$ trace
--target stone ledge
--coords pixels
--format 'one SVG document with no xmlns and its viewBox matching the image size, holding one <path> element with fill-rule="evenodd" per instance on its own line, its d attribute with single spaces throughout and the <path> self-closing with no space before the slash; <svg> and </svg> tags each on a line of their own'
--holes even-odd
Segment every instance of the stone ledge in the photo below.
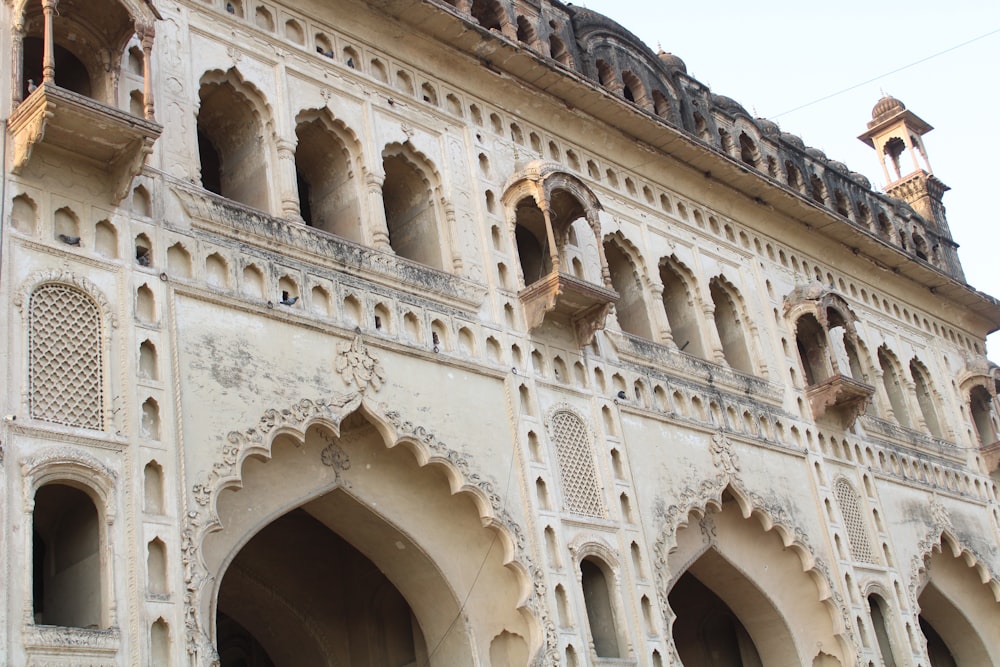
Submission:
<svg viewBox="0 0 1000 667">
<path fill-rule="evenodd" d="M 442 301 L 464 311 L 478 310 L 486 296 L 487 286 L 394 255 L 376 250 L 311 227 L 272 216 L 264 212 L 214 194 L 195 186 L 171 179 L 168 185 L 181 202 L 195 228 L 292 257 L 299 257 L 320 266 L 362 277 L 375 283 L 396 289 L 402 285 L 417 294 Z"/>
<path fill-rule="evenodd" d="M 605 330 L 605 333 L 614 346 L 620 358 L 641 366 L 652 366 L 668 374 L 672 373 L 705 385 L 717 386 L 749 396 L 754 399 L 776 405 L 780 405 L 783 399 L 783 388 L 762 378 L 743 373 L 684 353 L 676 349 L 648 340 L 618 331 Z"/>
<path fill-rule="evenodd" d="M 14 144 L 13 173 L 18 174 L 39 160 L 32 158 L 41 148 L 51 152 L 62 161 L 69 159 L 94 170 L 104 182 L 110 176 L 111 199 L 116 203 L 125 198 L 134 177 L 139 173 L 156 140 L 162 132 L 162 126 L 150 120 L 139 117 L 50 83 L 43 83 L 14 110 L 8 122 Z"/>
<path fill-rule="evenodd" d="M 23 642 L 29 656 L 38 655 L 69 655 L 74 658 L 89 657 L 105 659 L 117 653 L 121 642 L 121 637 L 119 628 L 97 629 L 42 625 L 27 625 L 24 630 Z"/>
</svg>

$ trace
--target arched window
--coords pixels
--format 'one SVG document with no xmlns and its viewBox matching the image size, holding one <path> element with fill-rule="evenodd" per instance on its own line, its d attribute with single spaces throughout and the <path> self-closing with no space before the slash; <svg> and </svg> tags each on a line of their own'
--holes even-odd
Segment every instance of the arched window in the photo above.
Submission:
<svg viewBox="0 0 1000 667">
<path fill-rule="evenodd" d="M 603 563 L 592 557 L 586 557 L 580 563 L 581 581 L 592 641 L 598 658 L 618 658 L 622 657 L 614 614 L 613 595 Z"/>
<path fill-rule="evenodd" d="M 572 67 L 572 57 L 570 53 L 562 39 L 553 33 L 549 38 L 550 55 L 556 61 L 568 67 Z"/>
<path fill-rule="evenodd" d="M 900 376 L 897 363 L 893 354 L 883 346 L 878 349 L 878 360 L 883 374 L 882 381 L 892 410 L 897 422 L 902 426 L 911 428 L 911 421 L 906 399 L 906 388 Z"/>
<path fill-rule="evenodd" d="M 260 96 L 248 85 L 244 83 L 235 71 L 231 70 L 227 75 L 216 71 L 203 77 L 199 95 L 201 103 L 198 114 L 197 126 L 202 186 L 209 191 L 265 211 L 269 210 L 269 181 L 264 136 L 264 125 L 261 118 Z"/>
<path fill-rule="evenodd" d="M 891 632 L 887 615 L 889 609 L 884 600 L 877 595 L 872 594 L 867 597 L 873 628 L 884 667 L 896 667 L 897 663 L 892 649 Z"/>
<path fill-rule="evenodd" d="M 641 274 L 628 254 L 613 240 L 605 241 L 604 247 L 613 286 L 620 297 L 615 307 L 619 325 L 624 332 L 649 339 L 652 335 Z"/>
<path fill-rule="evenodd" d="M 757 169 L 760 159 L 760 155 L 755 143 L 745 132 L 741 132 L 739 138 L 741 160 L 746 164 Z"/>
<path fill-rule="evenodd" d="M 503 8 L 497 0 L 473 0 L 471 8 L 471 14 L 482 27 L 493 30 L 502 31 L 504 12 Z"/>
<path fill-rule="evenodd" d="M 58 483 L 50 483 L 39 488 L 35 493 L 33 514 L 32 583 L 34 620 L 36 624 L 84 628 L 101 628 L 105 626 L 101 563 L 101 533 L 98 512 L 94 502 L 88 494 L 76 487 Z"/>
<path fill-rule="evenodd" d="M 644 85 L 637 75 L 629 71 L 622 71 L 622 77 L 623 89 L 622 94 L 628 101 L 633 102 L 644 108 L 649 108 L 651 105 Z"/>
<path fill-rule="evenodd" d="M 813 200 L 818 203 L 825 205 L 827 198 L 827 193 L 825 185 L 818 175 L 814 174 L 810 178 L 810 193 Z"/>
<path fill-rule="evenodd" d="M 698 309 L 695 299 L 693 284 L 689 283 L 685 268 L 675 257 L 661 259 L 660 265 L 660 279 L 663 286 L 663 304 L 672 333 L 673 341 L 681 351 L 705 359 L 705 354 L 701 334 Z"/>
<path fill-rule="evenodd" d="M 832 372 L 829 365 L 828 341 L 825 330 L 810 312 L 800 317 L 796 323 L 796 343 L 804 374 L 806 384 L 811 386 L 821 383 L 830 377 Z"/>
<path fill-rule="evenodd" d="M 596 67 L 599 81 L 602 86 L 609 88 L 614 85 L 614 70 L 608 62 L 602 59 L 598 59 L 596 62 Z"/>
<path fill-rule="evenodd" d="M 537 45 L 537 34 L 529 19 L 522 15 L 517 16 L 517 39 L 524 44 L 533 47 Z"/>
<path fill-rule="evenodd" d="M 754 369 L 747 341 L 743 313 L 736 290 L 720 276 L 710 280 L 710 292 L 714 305 L 714 319 L 726 361 L 731 367 L 745 373 L 752 374 Z"/>
<path fill-rule="evenodd" d="M 102 338 L 101 316 L 97 304 L 86 294 L 77 288 L 59 283 L 48 283 L 37 287 L 30 297 L 28 320 L 29 359 L 29 411 L 32 418 L 66 425 L 92 429 L 102 429 L 104 425 L 104 402 Z"/>
<path fill-rule="evenodd" d="M 989 392 L 982 386 L 976 386 L 971 389 L 969 403 L 971 415 L 978 435 L 980 444 L 985 447 L 997 441 L 996 431 L 994 427 L 994 416 L 992 408 L 992 398 Z"/>
<path fill-rule="evenodd" d="M 439 269 L 444 268 L 437 207 L 434 198 L 434 191 L 430 179 L 430 167 L 404 147 L 394 146 L 383 151 L 383 163 L 385 178 L 382 189 L 383 202 L 390 245 L 396 254 L 407 259 Z"/>
<path fill-rule="evenodd" d="M 931 387 L 928 373 L 922 363 L 914 357 L 909 365 L 914 384 L 918 404 L 925 424 L 930 433 L 935 437 L 940 438 L 944 437 L 942 431 L 935 406 L 936 398 Z"/>
<path fill-rule="evenodd" d="M 298 141 L 295 156 L 296 171 L 301 215 L 306 224 L 360 243 L 364 242 L 357 180 L 352 167 L 352 157 L 347 145 L 356 143 L 349 131 L 341 124 L 334 121 L 325 111 L 311 111 L 300 114 L 296 134 Z"/>
</svg>

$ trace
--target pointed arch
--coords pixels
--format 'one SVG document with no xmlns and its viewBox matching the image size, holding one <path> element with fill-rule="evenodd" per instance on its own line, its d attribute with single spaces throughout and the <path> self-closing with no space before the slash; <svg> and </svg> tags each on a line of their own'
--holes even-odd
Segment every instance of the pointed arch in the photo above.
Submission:
<svg viewBox="0 0 1000 667">
<path fill-rule="evenodd" d="M 932 659 L 943 651 L 959 665 L 1000 664 L 1000 648 L 993 639 L 1000 620 L 1000 582 L 978 555 L 961 541 L 952 530 L 946 517 L 920 545 L 920 555 L 914 557 L 914 572 L 910 590 L 915 608 L 920 610 L 920 626 L 927 640 Z M 947 664 L 947 661 L 932 662 L 931 665 Z"/>
<path fill-rule="evenodd" d="M 533 570 L 520 527 L 509 517 L 491 482 L 475 473 L 468 458 L 454 452 L 430 433 L 357 393 L 316 401 L 304 400 L 288 409 L 268 411 L 254 429 L 230 433 L 209 475 L 191 488 L 197 510 L 186 517 L 183 549 L 195 557 L 186 560 L 185 581 L 195 609 L 188 636 L 189 650 L 204 657 L 213 655 L 214 615 L 221 576 L 243 545 L 263 526 L 299 506 L 336 533 L 377 557 L 377 562 L 408 601 L 430 642 L 448 636 L 438 658 L 444 664 L 475 664 L 473 656 L 488 654 L 490 638 L 445 632 L 461 602 L 458 591 L 472 590 L 468 576 L 478 576 L 483 593 L 494 596 L 490 604 L 495 619 L 467 618 L 466 623 L 508 629 L 528 638 L 532 654 L 541 648 L 543 619 L 531 611 L 537 591 L 531 580 Z M 369 481 L 354 478 L 352 471 L 366 468 L 360 461 L 377 454 L 402 505 L 380 496 L 376 513 Z M 410 558 L 440 593 L 451 589 L 450 595 L 438 595 L 433 602 L 400 574 L 398 558 Z M 454 535 L 443 537 L 450 530 L 462 531 L 472 551 L 488 555 L 480 575 L 476 567 L 453 557 Z M 381 554 L 357 529 L 367 525 L 391 545 L 398 542 L 405 547 Z M 457 515 L 435 527 L 428 517 L 444 507 Z M 260 481 L 275 473 L 285 481 L 278 490 Z M 316 457 L 320 465 L 301 466 L 301 452 Z M 422 505 L 421 518 L 413 517 L 414 502 Z M 248 502 L 257 508 L 252 514 L 245 511 Z M 431 493 L 419 501 L 412 493 Z M 400 524 L 414 521 L 403 531 Z M 355 520 L 338 519 L 340 513 Z"/>
<path fill-rule="evenodd" d="M 205 73 L 200 79 L 199 98 L 200 102 L 197 117 L 197 135 L 200 160 L 202 186 L 211 192 L 261 210 L 270 211 L 270 184 L 268 150 L 263 148 L 271 145 L 273 115 L 264 95 L 256 86 L 246 80 L 238 69 L 234 67 L 227 71 L 213 70 Z"/>
<path fill-rule="evenodd" d="M 355 133 L 342 121 L 335 118 L 329 109 L 306 109 L 296 116 L 296 136 L 298 141 L 295 153 L 295 161 L 301 218 L 309 225 L 360 243 L 366 242 L 362 227 L 362 193 L 359 183 L 361 144 Z"/>
<path fill-rule="evenodd" d="M 646 296 L 648 281 L 640 252 L 620 231 L 604 237 L 604 253 L 607 261 L 613 287 L 620 296 L 615 308 L 619 325 L 623 331 L 649 340 L 653 336 Z"/>
<path fill-rule="evenodd" d="M 382 196 L 390 245 L 396 254 L 407 259 L 441 270 L 445 270 L 445 257 L 449 256 L 443 224 L 441 178 L 432 161 L 408 142 L 402 143 L 393 143 L 386 146 L 381 153 L 384 177 Z"/>
<path fill-rule="evenodd" d="M 706 358 L 704 342 L 702 337 L 701 314 L 701 305 L 696 286 L 696 281 L 691 270 L 680 261 L 675 254 L 659 260 L 659 276 L 663 289 L 662 302 L 674 342 L 681 351 L 700 358 Z"/>
<path fill-rule="evenodd" d="M 907 397 L 906 385 L 903 378 L 902 369 L 897 357 L 885 344 L 878 348 L 877 355 L 882 374 L 882 381 L 890 407 L 896 420 L 900 426 L 910 428 L 912 424 Z"/>
<path fill-rule="evenodd" d="M 709 280 L 710 293 L 715 307 L 714 318 L 726 361 L 734 369 L 752 375 L 755 371 L 750 348 L 747 313 L 738 289 L 721 274 Z"/>
<path fill-rule="evenodd" d="M 661 590 L 670 592 L 688 572 L 717 596 L 745 628 L 764 664 L 787 665 L 811 664 L 819 641 L 824 651 L 848 665 L 854 643 L 843 601 L 832 585 L 826 565 L 816 557 L 805 533 L 793 525 L 789 516 L 782 509 L 765 508 L 763 498 L 741 491 L 739 475 L 723 474 L 683 494 L 667 513 L 665 525 L 654 547 L 658 564 L 656 578 Z M 672 629 L 680 613 L 668 600 L 664 610 L 665 626 Z M 800 577 L 801 583 L 789 582 Z"/>
</svg>

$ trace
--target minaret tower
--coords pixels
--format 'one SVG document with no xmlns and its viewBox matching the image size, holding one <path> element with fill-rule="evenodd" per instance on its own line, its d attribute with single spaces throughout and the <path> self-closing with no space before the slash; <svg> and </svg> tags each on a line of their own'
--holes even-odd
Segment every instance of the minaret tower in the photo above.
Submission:
<svg viewBox="0 0 1000 667">
<path fill-rule="evenodd" d="M 867 131 L 857 138 L 875 149 L 881 159 L 886 184 L 885 193 L 907 202 L 941 234 L 951 238 L 941 197 L 950 188 L 933 175 L 922 139 L 923 135 L 931 131 L 933 127 L 907 109 L 901 101 L 890 96 L 883 96 L 873 108 L 871 121 L 867 123 Z"/>
</svg>

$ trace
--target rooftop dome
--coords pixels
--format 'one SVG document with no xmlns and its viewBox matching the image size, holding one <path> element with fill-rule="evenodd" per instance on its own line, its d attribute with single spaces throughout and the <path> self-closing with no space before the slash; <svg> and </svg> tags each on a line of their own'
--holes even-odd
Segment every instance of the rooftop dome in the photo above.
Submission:
<svg viewBox="0 0 1000 667">
<path fill-rule="evenodd" d="M 872 111 L 872 119 L 877 120 L 888 117 L 896 113 L 906 109 L 905 105 L 899 100 L 891 96 L 886 95 L 881 98 L 874 107 Z"/>
<path fill-rule="evenodd" d="M 678 70 L 682 72 L 687 73 L 686 65 L 681 58 L 671 53 L 666 52 L 661 49 L 657 54 L 660 60 L 669 68 Z"/>
</svg>

